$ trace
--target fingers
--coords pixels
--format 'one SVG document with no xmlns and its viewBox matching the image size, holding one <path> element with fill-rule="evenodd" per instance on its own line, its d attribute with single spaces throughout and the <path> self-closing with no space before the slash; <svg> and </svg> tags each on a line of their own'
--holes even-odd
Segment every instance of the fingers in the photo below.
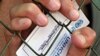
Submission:
<svg viewBox="0 0 100 56">
<path fill-rule="evenodd" d="M 62 13 L 63 14 L 71 20 L 77 20 L 79 16 L 79 15 L 78 11 L 74 8 L 73 3 L 73 1 L 69 0 L 40 0 L 41 3 L 50 10 L 52 11 L 56 11 L 60 9 L 60 10 Z"/>
<path fill-rule="evenodd" d="M 68 18 L 71 20 L 77 20 L 79 16 L 79 13 L 78 12 L 74 7 L 72 0 L 61 0 L 61 6 L 60 10 L 66 17 L 67 15 L 67 19 Z"/>
<path fill-rule="evenodd" d="M 33 22 L 38 25 L 40 26 L 44 26 L 47 25 L 47 21 L 48 22 L 46 17 L 35 4 L 31 3 L 25 3 L 23 4 L 15 7 L 11 10 L 11 14 L 10 12 L 12 18 L 16 20 L 12 20 L 12 24 L 11 22 L 12 26 L 12 28 L 14 28 L 16 30 L 23 30 L 29 28 L 29 27 L 32 23 L 32 22 Z M 56 11 L 60 9 L 60 10 L 65 16 L 71 20 L 77 20 L 79 16 L 79 14 L 77 10 L 75 8 L 74 10 L 73 2 L 70 0 L 40 0 L 41 3 L 50 10 L 52 11 Z M 23 23 L 18 22 L 21 20 L 19 19 L 25 19 L 20 21 L 23 21 Z M 26 20 L 27 17 L 27 22 Z M 20 24 L 22 25 L 17 25 Z M 31 23 L 31 19 L 32 21 Z M 25 26 L 26 24 L 26 28 Z M 23 28 L 20 28 L 21 27 Z"/>
<path fill-rule="evenodd" d="M 13 29 L 20 30 L 24 30 L 30 27 L 32 23 L 32 21 L 28 18 L 14 18 L 11 23 Z"/>
<path fill-rule="evenodd" d="M 20 30 L 28 28 L 32 23 L 31 20 L 36 24 L 40 26 L 45 26 L 47 23 L 47 18 L 46 17 L 35 4 L 31 3 L 26 3 L 15 7 L 12 9 L 10 15 L 11 13 L 12 23 L 11 21 L 12 27 L 16 30 Z M 25 26 L 26 26 L 26 27 L 25 28 Z"/>
<path fill-rule="evenodd" d="M 68 55 L 67 56 L 85 56 L 87 53 L 88 49 L 87 48 L 92 45 L 93 42 L 96 35 L 96 34 L 92 29 L 88 27 L 83 27 L 85 28 L 82 28 L 74 32 L 73 31 L 72 38 L 72 44 L 68 52 Z M 76 55 L 76 54 L 77 54 L 78 55 Z M 88 55 L 89 55 L 89 54 L 88 53 Z"/>
<path fill-rule="evenodd" d="M 84 27 L 84 28 L 78 30 L 74 32 L 73 31 L 72 38 L 72 44 L 76 46 L 76 47 L 83 48 L 87 48 L 92 45 L 93 42 L 96 35 L 96 34 L 92 29 L 88 27 Z"/>
<path fill-rule="evenodd" d="M 52 11 L 56 11 L 60 9 L 61 4 L 59 0 L 39 0 L 45 7 Z"/>
</svg>

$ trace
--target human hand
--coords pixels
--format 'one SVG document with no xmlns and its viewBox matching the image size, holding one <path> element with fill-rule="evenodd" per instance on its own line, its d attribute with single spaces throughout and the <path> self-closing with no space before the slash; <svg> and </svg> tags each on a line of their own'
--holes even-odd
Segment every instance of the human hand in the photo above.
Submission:
<svg viewBox="0 0 100 56">
<path fill-rule="evenodd" d="M 19 0 L 21 1 L 16 0 L 12 1 L 14 0 L 6 0 L 8 1 L 3 0 L 2 4 L 1 5 L 1 11 L 5 12 L 0 14 L 7 16 L 5 15 L 9 16 L 7 17 L 9 21 L 10 23 L 11 21 L 11 27 L 12 29 L 20 31 L 28 29 L 32 24 L 32 22 L 40 26 L 44 26 L 47 25 L 48 21 L 47 18 L 34 3 L 33 4 L 31 0 Z M 73 3 L 73 1 L 69 0 L 40 0 L 41 3 L 47 8 L 52 11 L 58 11 L 58 10 L 68 18 L 71 20 L 77 20 L 79 16 L 78 11 L 74 8 Z M 20 44 L 18 43 L 20 43 L 20 39 L 18 37 L 14 37 L 16 38 L 14 39 L 9 47 L 8 53 L 7 56 L 15 56 L 15 53 L 18 48 Z M 75 43 L 72 44 L 75 44 L 71 46 L 77 46 L 78 46 L 77 43 L 78 40 L 80 44 L 82 45 L 79 47 L 83 49 L 87 47 L 82 44 L 84 43 L 80 41 L 82 40 L 78 38 L 76 38 L 75 32 L 72 36 L 75 35 L 75 37 L 73 38 L 72 38 Z M 89 30 L 87 34 L 86 32 L 86 36 L 88 37 L 92 37 L 88 39 L 87 37 L 86 40 L 90 40 L 86 42 L 90 44 L 86 44 L 89 45 L 89 47 L 92 42 L 94 38 L 94 36 L 88 36 L 89 34 L 94 35 L 92 34 L 91 33 L 92 30 Z M 69 51 L 69 55 L 68 53 L 69 56 L 74 54 L 73 51 Z M 7 34 L 7 38 L 9 34 L 7 32 L 6 36 Z M 73 50 L 73 48 L 71 47 L 70 50 Z M 27 33 L 27 31 L 23 32 L 26 33 Z M 8 20 L 3 20 L 6 21 Z M 88 30 L 87 27 L 86 29 Z M 4 16 L 3 18 L 5 18 Z M 7 39 L 9 39 L 8 37 Z M 77 50 L 79 50 L 78 48 Z"/>
</svg>

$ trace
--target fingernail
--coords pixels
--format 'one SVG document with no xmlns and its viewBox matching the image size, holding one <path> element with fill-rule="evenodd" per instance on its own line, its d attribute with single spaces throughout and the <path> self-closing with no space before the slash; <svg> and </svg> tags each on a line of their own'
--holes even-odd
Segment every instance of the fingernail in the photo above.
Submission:
<svg viewBox="0 0 100 56">
<path fill-rule="evenodd" d="M 71 10 L 69 14 L 69 17 L 73 20 L 77 20 L 79 18 L 79 14 L 77 10 L 73 9 L 75 10 Z"/>
<path fill-rule="evenodd" d="M 44 26 L 47 25 L 47 19 L 45 15 L 41 14 L 39 14 L 36 19 L 36 23 L 40 26 Z"/>
<path fill-rule="evenodd" d="M 81 43 L 85 44 L 86 42 L 85 36 L 84 36 L 80 34 L 79 37 L 80 35 L 80 39 Z"/>
<path fill-rule="evenodd" d="M 24 19 L 20 19 L 18 22 L 20 26 L 23 26 L 26 22 L 26 20 Z"/>
<path fill-rule="evenodd" d="M 58 10 L 60 8 L 60 4 L 58 0 L 50 0 L 49 5 L 51 7 L 48 7 L 52 10 Z"/>
<path fill-rule="evenodd" d="M 86 40 L 84 35 L 83 35 L 78 31 L 77 30 L 76 35 L 77 35 L 79 40 L 80 40 L 81 43 L 83 43 L 83 46 L 86 42 Z"/>
<path fill-rule="evenodd" d="M 31 20 L 29 19 L 23 18 L 25 19 L 19 19 L 18 24 L 19 22 L 19 26 L 24 26 L 22 25 L 29 26 L 31 24 Z"/>
</svg>

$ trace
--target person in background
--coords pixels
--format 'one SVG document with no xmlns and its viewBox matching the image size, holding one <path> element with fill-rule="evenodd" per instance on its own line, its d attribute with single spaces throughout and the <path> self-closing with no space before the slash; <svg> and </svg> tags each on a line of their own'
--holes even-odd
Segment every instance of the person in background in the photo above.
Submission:
<svg viewBox="0 0 100 56">
<path fill-rule="evenodd" d="M 18 31 L 23 31 L 23 30 L 25 31 L 21 33 L 24 34 L 24 35 L 28 33 L 30 29 L 28 29 L 32 26 L 32 22 L 33 23 L 42 27 L 46 26 L 48 23 L 47 17 L 43 14 L 39 8 L 33 3 L 32 4 L 32 0 L 1 0 L 0 5 L 0 20 L 7 23 L 4 23 L 9 26 L 12 29 Z M 85 56 L 85 55 L 88 50 L 87 48 L 91 46 L 94 41 L 94 39 L 96 35 L 95 31 L 88 27 L 83 27 L 85 28 L 82 28 L 74 32 L 73 31 L 72 38 L 72 44 L 70 48 L 67 56 Z M 75 20 L 74 21 L 78 19 L 79 15 L 78 11 L 74 8 L 73 1 L 74 0 L 39 0 L 40 2 L 41 3 L 52 12 L 59 11 L 65 16 L 71 20 Z M 21 43 L 21 41 L 16 35 L 13 40 L 6 52 L 5 56 L 16 56 L 16 51 L 19 47 Z M 4 43 L 5 44 L 6 44 L 12 35 L 11 33 L 10 33 L 4 28 L 0 25 L 0 30 L 1 28 L 3 32 L 0 32 L 0 34 Z M 0 44 L 0 52 L 3 46 L 3 44 Z"/>
</svg>

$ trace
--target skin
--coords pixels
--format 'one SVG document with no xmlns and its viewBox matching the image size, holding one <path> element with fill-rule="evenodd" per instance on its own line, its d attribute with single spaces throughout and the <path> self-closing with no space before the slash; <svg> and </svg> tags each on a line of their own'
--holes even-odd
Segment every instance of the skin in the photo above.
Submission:
<svg viewBox="0 0 100 56">
<path fill-rule="evenodd" d="M 32 22 L 36 25 L 42 26 L 42 27 L 47 25 L 48 23 L 47 17 L 43 14 L 39 8 L 33 3 L 32 2 L 31 0 L 2 0 L 2 2 L 0 4 L 0 20 L 3 20 L 1 21 L 6 22 L 7 26 L 8 24 L 10 28 L 14 30 L 21 31 L 22 31 L 22 34 L 27 35 L 30 29 L 28 28 L 31 27 L 32 23 Z M 72 38 L 72 44 L 69 50 L 68 55 L 69 56 L 85 56 L 87 49 L 85 49 L 92 45 L 93 42 L 96 35 L 96 33 L 92 29 L 88 27 L 84 27 L 84 28 L 78 30 L 74 32 L 73 31 Z M 69 0 L 40 0 L 41 3 L 47 8 L 51 11 L 59 11 L 64 15 L 71 20 L 77 20 L 79 16 L 79 14 L 77 10 L 73 7 L 73 1 Z M 20 45 L 21 41 L 17 36 L 15 36 L 12 42 L 7 50 L 7 51 L 5 55 L 6 56 L 17 56 L 15 55 L 16 51 Z M 0 29 L 1 28 L 3 29 L 3 33 L 0 34 L 1 36 L 2 34 L 2 39 L 4 42 L 5 45 L 12 35 L 12 34 L 7 31 L 0 25 Z M 3 44 L 0 44 L 0 51 L 2 46 L 3 48 Z M 24 37 L 26 37 L 25 35 Z"/>
</svg>

